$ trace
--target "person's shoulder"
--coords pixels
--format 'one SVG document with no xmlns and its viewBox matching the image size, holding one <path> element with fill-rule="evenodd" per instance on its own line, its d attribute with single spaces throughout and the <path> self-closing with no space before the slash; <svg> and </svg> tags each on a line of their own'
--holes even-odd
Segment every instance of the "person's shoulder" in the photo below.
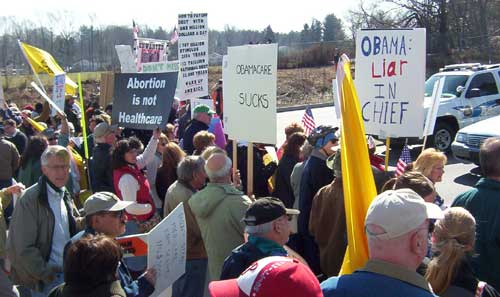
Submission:
<svg viewBox="0 0 500 297">
<path fill-rule="evenodd" d="M 22 193 L 17 202 L 22 204 L 21 205 L 26 204 L 33 203 L 33 201 L 38 200 L 38 197 L 40 193 L 40 184 L 37 182 L 28 188 L 24 191 Z"/>
<path fill-rule="evenodd" d="M 320 284 L 321 289 L 325 297 L 331 296 L 335 296 L 333 295 L 337 288 L 339 280 L 342 277 L 340 276 L 336 277 L 331 277 L 324 281 Z"/>
</svg>

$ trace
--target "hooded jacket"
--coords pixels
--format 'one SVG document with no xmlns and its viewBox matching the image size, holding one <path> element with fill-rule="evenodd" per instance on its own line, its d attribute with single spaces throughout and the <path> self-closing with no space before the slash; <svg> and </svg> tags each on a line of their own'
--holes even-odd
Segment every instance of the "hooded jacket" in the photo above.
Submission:
<svg viewBox="0 0 500 297">
<path fill-rule="evenodd" d="M 245 226 L 242 220 L 248 207 L 251 203 L 250 199 L 240 191 L 230 184 L 208 183 L 204 189 L 194 194 L 189 201 L 189 205 L 199 225 L 208 258 L 208 268 L 210 280 L 218 280 L 220 275 L 225 258 L 230 255 L 232 250 L 242 244 L 245 241 L 243 235 Z"/>
</svg>

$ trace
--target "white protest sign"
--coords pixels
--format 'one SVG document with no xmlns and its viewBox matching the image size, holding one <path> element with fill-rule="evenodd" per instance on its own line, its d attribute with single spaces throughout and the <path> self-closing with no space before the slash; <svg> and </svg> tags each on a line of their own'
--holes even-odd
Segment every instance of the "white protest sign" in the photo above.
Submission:
<svg viewBox="0 0 500 297">
<path fill-rule="evenodd" d="M 180 277 L 184 274 L 185 270 L 186 254 L 186 224 L 183 204 L 181 203 L 164 219 L 148 233 L 148 268 L 152 268 L 156 269 L 156 279 L 155 292 L 150 296 L 155 297 L 160 295 Z"/>
<path fill-rule="evenodd" d="M 147 63 L 158 62 L 163 62 L 167 61 L 168 41 L 148 38 L 137 38 L 137 58 L 136 60 L 137 72 L 143 72 L 143 64 Z"/>
<path fill-rule="evenodd" d="M 178 17 L 179 38 L 178 43 L 178 54 L 180 66 L 181 78 L 181 91 L 180 98 L 183 100 L 209 95 L 208 84 L 208 34 L 207 13 L 191 13 L 189 14 L 179 14 Z"/>
<path fill-rule="evenodd" d="M 155 73 L 174 72 L 178 72 L 179 70 L 179 62 L 177 61 L 165 61 L 163 62 L 156 62 L 146 63 L 142 64 L 142 73 Z"/>
<path fill-rule="evenodd" d="M 340 103 L 339 99 L 339 95 L 337 83 L 336 79 L 333 79 L 332 82 L 332 91 L 333 95 L 335 112 L 336 116 L 337 119 L 341 119 Z"/>
<path fill-rule="evenodd" d="M 51 107 L 57 110 L 57 112 L 61 113 L 61 114 L 65 115 L 64 111 L 57 106 L 45 93 L 35 82 L 31 82 L 30 84 L 42 97 L 43 98 L 48 102 Z"/>
<path fill-rule="evenodd" d="M 65 80 L 66 76 L 65 73 L 61 73 L 54 76 L 54 78 L 53 83 L 54 81 L 53 88 L 52 99 L 54 102 L 59 108 L 59 109 L 64 110 L 65 100 Z M 55 116 L 58 112 L 54 109 L 52 109 L 51 112 L 51 116 Z"/>
<path fill-rule="evenodd" d="M 358 30 L 356 38 L 356 78 L 355 83 L 361 107 L 362 116 L 367 134 L 377 135 L 381 137 L 421 137 L 425 119 L 423 103 L 424 99 L 426 41 L 425 36 L 425 29 L 417 29 L 375 30 Z"/>
<path fill-rule="evenodd" d="M 0 83 L 0 109 L 5 109 L 6 107 L 6 102 L 4 97 L 3 88 L 3 87 Z"/>
<path fill-rule="evenodd" d="M 137 72 L 134 55 L 133 56 L 132 50 L 130 45 L 115 45 L 115 48 L 120 62 L 121 68 L 121 73 L 135 73 Z"/>
<path fill-rule="evenodd" d="M 277 44 L 267 44 L 263 45 L 247 45 L 228 48 L 227 67 L 223 70 L 224 92 L 224 123 L 225 131 L 231 139 L 270 144 L 276 144 L 276 103 L 277 69 Z"/>
<path fill-rule="evenodd" d="M 213 105 L 213 101 L 210 99 L 200 99 L 196 98 L 198 99 L 191 99 L 190 101 L 191 107 L 190 105 L 191 113 L 191 118 L 194 118 L 194 109 L 199 105 L 200 105 L 204 104 L 209 106 L 211 110 L 215 110 Z"/>
</svg>

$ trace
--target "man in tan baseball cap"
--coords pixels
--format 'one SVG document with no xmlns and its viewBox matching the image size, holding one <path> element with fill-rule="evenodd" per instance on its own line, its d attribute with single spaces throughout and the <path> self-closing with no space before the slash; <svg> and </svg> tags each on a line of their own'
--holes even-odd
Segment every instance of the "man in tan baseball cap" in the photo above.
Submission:
<svg viewBox="0 0 500 297">
<path fill-rule="evenodd" d="M 423 198 L 410 189 L 388 190 L 375 197 L 368 210 L 365 221 L 365 231 L 368 239 L 369 259 L 364 267 L 350 275 L 345 275 L 338 277 L 332 277 L 321 284 L 324 296 L 329 297 L 341 292 L 346 295 L 359 296 L 435 296 L 429 283 L 420 275 L 416 271 L 428 251 L 428 239 L 432 220 L 443 219 L 443 212 L 437 205 L 425 202 Z"/>
</svg>

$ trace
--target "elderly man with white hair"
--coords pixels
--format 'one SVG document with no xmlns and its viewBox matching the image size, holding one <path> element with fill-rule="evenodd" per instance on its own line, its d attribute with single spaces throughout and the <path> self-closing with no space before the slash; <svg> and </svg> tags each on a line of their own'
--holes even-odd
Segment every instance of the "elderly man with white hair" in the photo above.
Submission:
<svg viewBox="0 0 500 297">
<path fill-rule="evenodd" d="M 383 192 L 375 198 L 368 209 L 365 224 L 365 229 L 367 237 L 370 256 L 365 266 L 352 274 L 329 278 L 321 284 L 324 296 L 327 297 L 340 295 L 345 296 L 435 296 L 430 285 L 416 270 L 426 255 L 428 248 L 428 238 L 432 220 L 444 218 L 440 208 L 432 203 L 425 202 L 423 198 L 410 189 L 400 189 Z"/>
<path fill-rule="evenodd" d="M 210 181 L 204 189 L 194 194 L 189 201 L 189 205 L 199 225 L 208 258 L 208 262 L 209 280 L 218 280 L 220 275 L 224 260 L 231 252 L 235 248 L 244 242 L 244 233 L 245 225 L 242 220 L 248 207 L 251 203 L 251 200 L 239 190 L 233 186 L 231 182 L 232 172 L 232 162 L 226 155 L 217 153 L 210 156 L 205 165 L 205 171 Z"/>
</svg>

